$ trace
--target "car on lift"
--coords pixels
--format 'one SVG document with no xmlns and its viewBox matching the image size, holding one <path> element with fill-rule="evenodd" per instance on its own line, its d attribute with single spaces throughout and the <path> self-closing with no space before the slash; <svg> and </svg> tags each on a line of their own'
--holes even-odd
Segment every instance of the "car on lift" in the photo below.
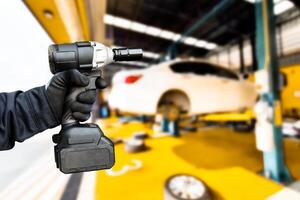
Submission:
<svg viewBox="0 0 300 200">
<path fill-rule="evenodd" d="M 224 67 L 201 60 L 176 59 L 176 60 L 164 62 L 145 69 L 133 70 L 124 70 L 115 74 L 112 81 L 112 88 L 109 97 L 109 103 L 110 107 L 121 112 L 148 115 L 155 115 L 162 112 L 164 115 L 176 118 L 178 114 L 183 113 L 192 116 L 213 113 L 237 111 L 241 111 L 251 107 L 256 103 L 257 95 L 254 84 L 246 80 L 235 72 Z"/>
</svg>

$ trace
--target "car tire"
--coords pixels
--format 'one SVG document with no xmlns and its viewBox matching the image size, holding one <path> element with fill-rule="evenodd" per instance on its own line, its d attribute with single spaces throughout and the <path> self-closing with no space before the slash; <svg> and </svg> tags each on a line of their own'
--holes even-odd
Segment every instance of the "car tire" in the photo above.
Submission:
<svg viewBox="0 0 300 200">
<path fill-rule="evenodd" d="M 147 149 L 144 141 L 140 139 L 136 139 L 135 138 L 125 141 L 124 147 L 126 152 L 131 153 L 136 153 L 144 151 Z"/>
<path fill-rule="evenodd" d="M 237 132 L 252 132 L 254 130 L 255 126 L 255 121 L 253 120 L 249 122 L 235 122 L 233 125 L 233 130 Z"/>
<path fill-rule="evenodd" d="M 183 174 L 180 174 L 169 177 L 165 183 L 164 192 L 164 200 L 210 200 L 212 199 L 209 191 L 206 185 L 200 180 L 196 177 L 191 175 Z"/>
<path fill-rule="evenodd" d="M 149 138 L 149 135 L 145 132 L 137 132 L 133 134 L 133 138 L 139 140 L 143 140 Z"/>
<path fill-rule="evenodd" d="M 162 117 L 170 121 L 175 121 L 179 119 L 180 117 L 180 109 L 177 105 L 173 104 L 164 104 L 160 106 L 158 110 L 158 113 L 162 115 Z"/>
<path fill-rule="evenodd" d="M 119 118 L 119 117 L 123 117 L 123 116 L 119 110 L 117 109 L 115 109 L 114 112 L 115 112 L 115 116 Z"/>
</svg>

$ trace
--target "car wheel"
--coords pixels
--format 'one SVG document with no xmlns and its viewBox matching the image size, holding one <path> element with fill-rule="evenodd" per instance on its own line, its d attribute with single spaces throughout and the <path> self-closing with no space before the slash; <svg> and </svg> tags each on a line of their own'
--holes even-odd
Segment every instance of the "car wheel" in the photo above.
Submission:
<svg viewBox="0 0 300 200">
<path fill-rule="evenodd" d="M 115 112 L 115 116 L 118 117 L 122 117 L 123 116 L 119 110 L 117 109 L 115 109 L 114 112 Z"/>
<path fill-rule="evenodd" d="M 179 174 L 177 175 L 172 176 L 166 181 L 164 191 L 164 200 L 211 200 L 211 196 L 206 185 L 200 180 L 197 177 L 189 175 L 183 174 Z"/>
<path fill-rule="evenodd" d="M 234 131 L 239 132 L 252 132 L 254 129 L 255 125 L 255 121 L 253 119 L 252 121 L 246 122 L 235 122 L 233 125 L 233 127 Z"/>
<path fill-rule="evenodd" d="M 180 108 L 174 104 L 164 104 L 160 106 L 158 110 L 158 113 L 162 115 L 163 117 L 164 118 L 170 121 L 174 121 L 179 119 L 180 117 Z"/>
<path fill-rule="evenodd" d="M 162 115 L 165 118 L 172 121 L 179 119 L 179 116 L 184 113 L 189 113 L 191 105 L 189 97 L 183 91 L 176 89 L 171 90 L 167 91 L 163 94 L 162 94 L 158 101 L 157 108 L 157 113 Z"/>
<path fill-rule="evenodd" d="M 124 148 L 126 152 L 131 153 L 137 153 L 143 151 L 145 151 L 147 149 L 144 141 L 140 139 L 136 139 L 135 138 L 125 141 Z"/>
</svg>

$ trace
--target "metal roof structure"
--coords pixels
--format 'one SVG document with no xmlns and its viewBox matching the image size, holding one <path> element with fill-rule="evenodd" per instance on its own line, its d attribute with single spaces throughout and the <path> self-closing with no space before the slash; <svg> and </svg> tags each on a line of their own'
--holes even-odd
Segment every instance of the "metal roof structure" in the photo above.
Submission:
<svg viewBox="0 0 300 200">
<path fill-rule="evenodd" d="M 107 14 L 125 19 L 145 25 L 173 32 L 179 34 L 190 27 L 214 8 L 220 1 L 218 0 L 191 1 L 177 0 L 126 0 L 110 0 L 107 4 Z M 233 2 L 224 12 L 218 13 L 210 20 L 204 23 L 204 26 L 191 35 L 191 37 L 218 45 L 222 46 L 234 39 L 253 33 L 254 29 L 254 5 L 244 0 L 239 0 Z M 161 37 L 157 37 L 136 31 L 127 28 L 108 25 L 107 30 L 107 36 L 113 39 L 115 44 L 121 46 L 138 46 L 148 51 L 160 53 L 164 53 L 172 41 Z M 184 44 L 178 45 L 178 53 L 185 55 L 202 56 L 206 54 L 210 49 Z"/>
</svg>

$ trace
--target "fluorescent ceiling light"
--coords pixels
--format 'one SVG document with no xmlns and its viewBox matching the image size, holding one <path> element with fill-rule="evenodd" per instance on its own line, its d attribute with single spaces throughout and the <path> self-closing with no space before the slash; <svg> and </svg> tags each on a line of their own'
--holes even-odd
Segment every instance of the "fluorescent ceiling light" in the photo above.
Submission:
<svg viewBox="0 0 300 200">
<path fill-rule="evenodd" d="M 172 39 L 174 41 L 176 41 L 183 35 L 179 34 L 175 34 Z"/>
<path fill-rule="evenodd" d="M 162 38 L 169 39 L 167 40 L 172 40 L 173 36 L 174 38 L 175 33 L 171 32 L 172 31 L 163 30 L 160 34 L 159 36 Z"/>
<path fill-rule="evenodd" d="M 207 43 L 209 44 L 205 45 L 206 48 L 210 50 L 214 49 L 218 46 L 216 44 L 212 43 Z"/>
<path fill-rule="evenodd" d="M 290 2 L 292 1 L 285 0 L 284 1 L 280 1 L 279 3 L 274 6 L 274 14 L 277 15 L 278 15 L 294 7 L 294 3 Z"/>
<path fill-rule="evenodd" d="M 121 28 L 128 29 L 129 29 L 132 23 L 131 21 L 123 18 L 118 17 L 114 17 L 113 24 L 114 25 Z"/>
<path fill-rule="evenodd" d="M 104 15 L 104 23 L 106 24 L 113 25 L 114 19 L 114 18 L 116 18 L 111 15 Z"/>
<path fill-rule="evenodd" d="M 136 31 L 137 32 L 144 33 L 147 27 L 146 25 L 136 22 L 132 22 L 131 27 L 130 25 L 130 30 Z"/>
<path fill-rule="evenodd" d="M 209 43 L 203 40 L 197 40 L 196 44 L 195 42 L 195 46 L 196 46 L 200 48 L 206 47 L 205 46 Z"/>
<path fill-rule="evenodd" d="M 143 54 L 144 57 L 156 59 L 160 57 L 160 54 L 146 51 L 144 51 Z"/>
<path fill-rule="evenodd" d="M 151 26 L 147 26 L 146 31 L 145 33 L 149 35 L 156 36 L 157 36 L 161 33 L 162 29 Z"/>
<path fill-rule="evenodd" d="M 105 15 L 104 16 L 104 20 L 105 24 L 106 24 L 118 27 L 125 29 L 128 29 L 133 31 L 142 33 L 156 37 L 157 37 L 173 41 L 176 41 L 182 37 L 182 35 L 178 33 L 174 33 L 174 32 L 158 28 L 153 26 L 149 26 L 138 22 L 129 20 L 124 18 L 112 16 L 112 15 L 107 14 Z M 208 41 L 200 40 L 196 39 L 198 38 L 190 37 L 185 37 L 181 42 L 187 45 L 199 48 L 205 48 L 209 50 L 216 48 L 217 46 L 216 44 L 207 42 Z"/>
<path fill-rule="evenodd" d="M 183 39 L 183 43 L 187 44 L 188 45 L 195 45 L 195 44 L 197 41 L 197 39 L 193 37 L 187 37 Z"/>
</svg>

